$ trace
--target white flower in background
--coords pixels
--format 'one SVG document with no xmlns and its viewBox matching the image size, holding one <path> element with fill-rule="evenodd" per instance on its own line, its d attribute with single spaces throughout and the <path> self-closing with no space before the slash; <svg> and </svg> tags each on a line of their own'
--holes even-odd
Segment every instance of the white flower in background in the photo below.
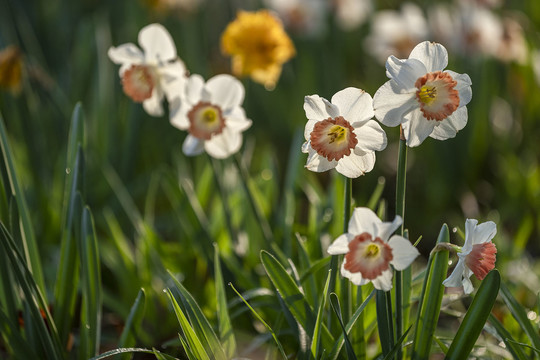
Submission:
<svg viewBox="0 0 540 360">
<path fill-rule="evenodd" d="M 242 132 L 249 128 L 252 124 L 251 120 L 247 119 L 242 105 L 245 92 L 242 83 L 232 76 L 224 74 L 215 76 L 205 83 L 200 75 L 194 74 L 188 80 L 183 90 L 178 91 L 179 95 L 172 99 L 170 107 L 171 124 L 178 128 L 189 132 L 182 146 L 183 152 L 189 156 L 197 155 L 205 151 L 212 157 L 220 159 L 225 158 L 235 153 L 240 149 L 242 142 Z"/>
<path fill-rule="evenodd" d="M 176 49 L 172 37 L 161 24 L 150 24 L 139 31 L 138 40 L 142 50 L 132 43 L 128 43 L 115 47 L 111 47 L 108 51 L 109 58 L 116 64 L 121 64 L 119 72 L 122 82 L 124 92 L 136 102 L 142 102 L 145 111 L 152 116 L 163 116 L 162 100 L 170 85 L 174 82 L 183 81 L 186 71 L 184 64 L 177 56 Z"/>
<path fill-rule="evenodd" d="M 367 284 L 371 281 L 376 289 L 388 291 L 392 288 L 393 269 L 400 271 L 408 268 L 419 254 L 418 250 L 404 237 L 392 234 L 402 223 L 402 218 L 397 215 L 393 222 L 382 222 L 373 211 L 368 208 L 356 208 L 349 222 L 348 232 L 338 237 L 330 246 L 327 251 L 332 255 L 345 254 L 341 269 L 342 276 L 346 277 L 354 284 L 358 286 Z"/>
<path fill-rule="evenodd" d="M 304 135 L 306 140 L 302 147 L 302 152 L 308 153 L 306 168 L 312 171 L 321 172 L 335 168 L 338 172 L 350 178 L 355 178 L 373 169 L 375 162 L 375 151 L 381 151 L 386 147 L 387 141 L 386 135 L 378 123 L 372 119 L 373 115 L 372 96 L 360 89 L 350 87 L 336 93 L 329 102 L 325 99 L 315 95 L 305 97 L 304 108 L 308 121 L 305 127 Z"/>
<path fill-rule="evenodd" d="M 428 136 L 440 140 L 444 140 L 454 137 L 467 123 L 467 111 L 466 106 L 472 98 L 471 81 L 467 74 L 461 74 L 448 70 L 444 70 L 448 62 L 448 55 L 446 50 L 441 44 L 426 42 L 419 43 L 412 51 L 408 59 L 399 59 L 393 56 L 389 57 L 386 64 L 386 75 L 391 79 L 378 89 L 374 96 L 375 117 L 384 124 L 391 127 L 401 125 L 403 129 L 403 134 L 409 147 L 419 146 Z"/>
<path fill-rule="evenodd" d="M 279 18 L 282 20 L 285 27 L 295 33 L 310 36 L 316 36 L 321 34 L 325 29 L 325 18 L 327 11 L 327 0 L 263 0 L 266 7 L 276 12 Z"/>
<path fill-rule="evenodd" d="M 537 85 L 540 86 L 540 50 L 534 50 L 531 54 L 531 59 L 533 71 L 534 72 Z"/>
<path fill-rule="evenodd" d="M 515 19 L 510 17 L 506 17 L 502 19 L 503 30 L 498 50 L 496 55 L 498 59 L 507 62 L 515 62 L 521 65 L 525 65 L 528 57 L 528 48 L 523 29 L 520 23 Z"/>
<path fill-rule="evenodd" d="M 336 25 L 345 31 L 350 31 L 355 29 L 364 23 L 368 16 L 372 14 L 373 8 L 372 0 L 334 0 L 333 2 L 336 21 Z"/>
<path fill-rule="evenodd" d="M 465 226 L 465 243 L 457 255 L 459 259 L 457 264 L 452 273 L 442 284 L 448 287 L 459 287 L 463 286 L 464 291 L 467 295 L 473 291 L 473 286 L 469 278 L 473 273 L 479 280 L 483 280 L 488 273 L 494 269 L 495 265 L 497 249 L 491 241 L 497 232 L 495 223 L 490 221 L 477 225 L 478 221 L 474 219 L 467 219 Z"/>
<path fill-rule="evenodd" d="M 400 58 L 408 55 L 415 45 L 424 40 L 428 40 L 428 28 L 426 20 L 422 11 L 417 5 L 410 3 L 404 3 L 401 7 L 401 11 L 389 10 L 377 11 L 371 19 L 371 31 L 365 42 L 365 47 L 368 53 L 372 53 L 379 60 L 383 62 L 392 54 Z"/>
</svg>

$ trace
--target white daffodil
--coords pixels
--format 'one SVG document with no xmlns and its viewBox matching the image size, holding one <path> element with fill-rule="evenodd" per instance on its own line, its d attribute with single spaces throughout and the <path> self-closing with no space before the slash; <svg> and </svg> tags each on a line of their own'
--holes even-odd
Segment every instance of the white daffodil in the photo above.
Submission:
<svg viewBox="0 0 540 360">
<path fill-rule="evenodd" d="M 200 75 L 194 74 L 188 79 L 184 88 L 178 91 L 179 95 L 173 98 L 170 106 L 171 124 L 178 128 L 189 132 L 183 144 L 183 152 L 189 156 L 197 155 L 205 151 L 214 158 L 225 158 L 239 150 L 242 143 L 242 132 L 249 128 L 252 124 L 251 120 L 247 119 L 242 105 L 244 98 L 245 91 L 242 83 L 232 76 L 224 74 L 213 77 L 205 83 Z"/>
<path fill-rule="evenodd" d="M 375 151 L 381 151 L 387 146 L 387 136 L 378 123 L 372 119 L 373 115 L 372 96 L 360 89 L 350 87 L 336 93 L 329 102 L 325 99 L 315 95 L 305 97 L 304 108 L 308 121 L 306 125 L 304 134 L 306 141 L 302 147 L 302 152 L 308 153 L 306 168 L 312 171 L 321 172 L 334 168 L 340 173 L 350 178 L 355 178 L 373 169 L 375 162 Z"/>
<path fill-rule="evenodd" d="M 111 47 L 108 51 L 109 58 L 116 64 L 121 64 L 119 72 L 122 82 L 124 93 L 137 102 L 142 102 L 145 111 L 151 116 L 163 116 L 162 99 L 168 91 L 171 84 L 180 81 L 184 81 L 186 70 L 184 64 L 177 56 L 176 48 L 172 38 L 168 31 L 161 24 L 151 24 L 141 29 L 138 35 L 138 41 L 143 51 L 132 43 L 123 44 L 117 47 Z"/>
<path fill-rule="evenodd" d="M 342 276 L 346 277 L 355 285 L 365 285 L 371 281 L 376 289 L 388 291 L 392 288 L 393 271 L 391 265 L 396 270 L 403 270 L 410 266 L 419 253 L 417 249 L 404 237 L 392 234 L 402 223 L 402 218 L 397 215 L 393 222 L 382 222 L 373 211 L 368 208 L 356 208 L 349 222 L 348 232 L 338 237 L 330 246 L 327 251 L 332 255 L 345 254 L 341 269 Z"/>
<path fill-rule="evenodd" d="M 497 249 L 491 241 L 497 232 L 495 223 L 490 221 L 477 225 L 478 221 L 474 219 L 467 219 L 465 226 L 465 243 L 457 255 L 459 259 L 457 264 L 452 273 L 442 284 L 448 287 L 459 287 L 463 286 L 464 291 L 467 295 L 473 291 L 473 286 L 469 278 L 473 273 L 479 280 L 483 280 L 488 273 L 494 269 L 495 265 Z"/>
<path fill-rule="evenodd" d="M 391 79 L 378 89 L 373 100 L 376 119 L 388 126 L 402 126 L 407 145 L 413 147 L 420 145 L 428 136 L 440 140 L 444 140 L 455 137 L 458 131 L 466 125 L 468 116 L 466 106 L 472 98 L 471 81 L 467 74 L 461 74 L 448 70 L 444 70 L 448 62 L 448 53 L 442 44 L 426 42 L 419 43 L 413 50 L 408 59 L 398 59 L 393 56 L 389 57 L 386 64 L 386 75 Z"/>
</svg>

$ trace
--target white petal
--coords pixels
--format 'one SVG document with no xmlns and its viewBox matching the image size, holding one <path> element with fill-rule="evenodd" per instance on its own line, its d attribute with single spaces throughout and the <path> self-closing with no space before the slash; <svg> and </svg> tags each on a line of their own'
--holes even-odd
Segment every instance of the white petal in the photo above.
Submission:
<svg viewBox="0 0 540 360">
<path fill-rule="evenodd" d="M 352 178 L 356 178 L 372 170 L 374 166 L 375 162 L 375 156 L 374 152 L 368 152 L 363 155 L 359 155 L 355 152 L 351 152 L 350 156 L 346 156 L 339 160 L 335 170 L 347 177 Z"/>
<path fill-rule="evenodd" d="M 407 141 L 406 144 L 410 147 L 414 147 L 419 145 L 432 133 L 434 128 L 436 124 L 436 120 L 427 120 L 423 115 L 419 108 L 411 112 L 406 116 L 406 121 L 402 125 L 403 129 L 403 133 Z"/>
<path fill-rule="evenodd" d="M 219 106 L 223 109 L 227 109 L 239 106 L 243 103 L 245 91 L 242 83 L 233 76 L 226 74 L 222 74 L 213 77 L 207 81 L 205 88 L 211 95 L 211 102 L 214 104 Z"/>
<path fill-rule="evenodd" d="M 415 82 L 416 84 L 417 79 L 423 76 L 427 73 L 425 65 L 417 59 L 408 59 L 404 60 L 398 59 L 391 55 L 386 62 L 387 76 L 394 81 L 397 86 L 393 88 L 397 93 L 411 92 L 416 91 Z"/>
<path fill-rule="evenodd" d="M 388 291 L 392 289 L 393 283 L 392 285 L 393 271 L 390 269 L 383 271 L 383 273 L 375 279 L 371 280 L 375 288 L 379 290 Z"/>
<path fill-rule="evenodd" d="M 341 235 L 328 247 L 327 252 L 332 255 L 345 254 L 349 252 L 349 247 L 348 245 L 350 241 L 354 238 L 353 234 L 346 233 Z"/>
<path fill-rule="evenodd" d="M 323 172 L 335 168 L 338 163 L 336 160 L 328 161 L 325 157 L 321 156 L 310 146 L 308 149 L 309 154 L 308 157 L 307 162 L 305 166 L 308 170 L 316 172 Z"/>
<path fill-rule="evenodd" d="M 193 156 L 201 154 L 204 150 L 204 141 L 197 138 L 191 135 L 187 135 L 187 136 L 182 146 L 182 149 L 185 155 L 189 156 Z"/>
<path fill-rule="evenodd" d="M 443 285 L 447 287 L 458 287 L 462 286 L 462 283 L 463 273 L 465 269 L 465 262 L 460 259 L 449 277 L 443 281 Z"/>
<path fill-rule="evenodd" d="M 211 156 L 218 159 L 223 159 L 237 152 L 240 148 L 242 144 L 242 137 L 241 133 L 235 132 L 225 127 L 221 133 L 213 136 L 210 140 L 205 141 L 204 147 L 207 153 Z"/>
<path fill-rule="evenodd" d="M 496 225 L 493 221 L 489 221 L 481 224 L 475 227 L 474 232 L 472 238 L 472 243 L 473 245 L 477 244 L 481 244 L 492 240 L 497 232 Z"/>
<path fill-rule="evenodd" d="M 148 114 L 152 116 L 158 117 L 163 115 L 164 113 L 162 104 L 162 100 L 164 95 L 160 87 L 155 87 L 150 98 L 143 101 L 143 107 Z"/>
<path fill-rule="evenodd" d="M 472 249 L 474 238 L 475 229 L 478 223 L 479 222 L 475 219 L 467 219 L 465 225 L 465 242 L 462 248 L 462 254 L 468 254 Z"/>
<path fill-rule="evenodd" d="M 448 54 L 446 49 L 442 44 L 426 41 L 424 41 L 416 46 L 412 51 L 408 59 L 417 59 L 422 62 L 425 66 L 428 72 L 441 71 L 447 67 L 448 63 Z"/>
<path fill-rule="evenodd" d="M 448 70 L 444 71 L 452 76 L 452 77 L 457 83 L 454 89 L 458 91 L 460 100 L 459 107 L 465 106 L 471 101 L 472 97 L 472 90 L 471 88 L 472 82 L 470 78 L 467 74 L 461 74 Z"/>
<path fill-rule="evenodd" d="M 371 209 L 363 207 L 359 207 L 354 209 L 353 213 L 348 225 L 348 233 L 359 235 L 365 232 L 372 234 L 376 234 L 377 228 L 382 222 L 378 217 Z"/>
<path fill-rule="evenodd" d="M 384 241 L 387 242 L 391 235 L 401 226 L 402 222 L 402 218 L 398 215 L 396 215 L 396 216 L 392 222 L 380 222 L 376 227 L 376 229 L 373 235 L 380 238 Z"/>
<path fill-rule="evenodd" d="M 357 137 L 358 142 L 359 143 L 355 146 L 365 152 L 376 151 L 381 151 L 385 149 L 387 145 L 387 139 L 386 134 L 379 124 L 375 120 L 371 120 L 359 127 L 355 126 L 359 123 L 352 124 L 355 133 Z"/>
<path fill-rule="evenodd" d="M 252 121 L 246 118 L 245 112 L 243 108 L 238 106 L 225 113 L 224 112 L 226 126 L 230 129 L 234 131 L 239 133 L 244 131 L 252 125 Z"/>
<path fill-rule="evenodd" d="M 121 45 L 117 47 L 110 47 L 108 51 L 108 55 L 111 60 L 116 64 L 140 64 L 144 62 L 144 55 L 141 51 L 135 44 L 131 43 L 127 43 Z"/>
<path fill-rule="evenodd" d="M 415 96 L 415 92 L 405 93 L 398 93 L 392 88 L 393 81 L 388 81 L 379 88 L 375 94 L 373 100 L 375 117 L 386 126 L 394 127 L 400 124 L 404 121 L 404 116 L 410 112 L 414 108 L 419 106 Z"/>
<path fill-rule="evenodd" d="M 341 267 L 341 275 L 344 277 L 348 278 L 353 284 L 357 286 L 361 286 L 366 284 L 370 281 L 368 280 L 363 278 L 360 272 L 351 273 L 351 272 L 345 269 L 346 258 L 344 260 Z"/>
<path fill-rule="evenodd" d="M 172 63 L 166 65 L 159 68 L 160 84 L 165 94 L 167 99 L 169 100 L 177 96 L 184 97 L 185 88 L 187 81 L 186 73 L 186 69 L 182 61 L 179 60 Z"/>
<path fill-rule="evenodd" d="M 310 141 L 305 141 L 307 142 L 304 142 L 301 148 L 302 153 L 308 153 L 310 150 L 311 149 L 313 154 L 314 150 L 311 148 Z"/>
<path fill-rule="evenodd" d="M 463 274 L 462 284 L 464 291 L 465 294 L 471 294 L 474 289 L 474 288 L 470 279 L 471 274 L 472 276 L 472 271 L 469 270 L 471 269 L 465 268 L 464 275 Z"/>
<path fill-rule="evenodd" d="M 318 121 L 319 120 L 308 120 L 308 121 L 305 126 L 304 132 L 304 136 L 307 141 L 309 141 L 311 137 L 311 134 L 315 125 Z"/>
<path fill-rule="evenodd" d="M 363 90 L 357 88 L 349 87 L 338 92 L 331 98 L 331 103 L 337 106 L 341 116 L 351 123 L 366 121 L 374 117 L 373 106 L 373 102 L 371 96 Z"/>
<path fill-rule="evenodd" d="M 182 101 L 180 97 L 175 97 L 169 101 L 169 109 L 170 123 L 177 128 L 182 130 L 186 130 L 189 128 L 190 124 L 187 114 L 188 109 L 188 104 Z"/>
<path fill-rule="evenodd" d="M 146 26 L 139 32 L 138 39 L 140 45 L 143 49 L 145 53 L 145 57 L 147 62 L 155 64 L 165 64 L 167 61 L 172 60 L 177 56 L 175 44 L 169 32 L 160 24 L 151 24 Z"/>
<path fill-rule="evenodd" d="M 468 119 L 468 113 L 466 107 L 460 107 L 452 114 L 445 119 L 437 123 L 430 136 L 431 137 L 438 140 L 444 140 L 455 137 L 458 131 L 464 128 L 467 123 Z"/>
<path fill-rule="evenodd" d="M 412 263 L 420 254 L 418 250 L 413 246 L 409 240 L 404 238 L 400 236 L 395 235 L 387 242 L 392 249 L 393 258 L 391 262 L 395 269 L 399 271 L 403 270 L 409 267 Z"/>
<path fill-rule="evenodd" d="M 332 104 L 325 99 L 317 95 L 311 95 L 304 98 L 304 108 L 306 115 L 309 120 L 316 120 L 318 121 L 326 119 L 330 117 L 333 118 L 339 116 L 339 111 L 336 106 Z"/>
<path fill-rule="evenodd" d="M 185 96 L 191 105 L 196 105 L 200 100 L 201 102 L 202 93 L 204 86 L 204 79 L 198 74 L 194 74 L 189 77 L 185 89 Z"/>
</svg>

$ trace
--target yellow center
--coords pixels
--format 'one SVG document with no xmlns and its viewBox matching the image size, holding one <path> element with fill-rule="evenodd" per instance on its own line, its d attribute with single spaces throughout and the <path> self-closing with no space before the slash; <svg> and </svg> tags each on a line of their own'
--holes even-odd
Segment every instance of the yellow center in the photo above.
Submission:
<svg viewBox="0 0 540 360">
<path fill-rule="evenodd" d="M 370 258 L 377 257 L 380 251 L 380 249 L 378 245 L 376 244 L 369 244 L 365 249 L 365 254 L 364 252 L 365 257 Z"/>
<path fill-rule="evenodd" d="M 335 125 L 331 126 L 327 134 L 329 138 L 329 144 L 336 142 L 337 145 L 347 141 L 347 137 L 348 129 L 342 126 L 338 125 Z"/>
<path fill-rule="evenodd" d="M 430 87 L 426 85 L 425 85 L 421 87 L 419 93 L 418 91 L 418 96 L 419 98 L 424 104 L 429 105 L 435 101 L 437 93 L 436 89 L 434 86 Z"/>
<path fill-rule="evenodd" d="M 202 114 L 202 119 L 207 125 L 211 125 L 217 121 L 218 119 L 218 114 L 217 114 L 215 109 L 211 107 L 205 109 Z"/>
</svg>

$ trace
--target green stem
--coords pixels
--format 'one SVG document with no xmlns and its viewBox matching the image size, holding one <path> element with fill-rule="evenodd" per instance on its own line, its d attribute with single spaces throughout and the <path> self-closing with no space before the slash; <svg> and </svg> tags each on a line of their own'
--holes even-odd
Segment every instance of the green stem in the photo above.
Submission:
<svg viewBox="0 0 540 360">
<path fill-rule="evenodd" d="M 341 287 L 341 302 L 343 305 L 344 312 L 343 315 L 343 320 L 345 324 L 347 324 L 352 313 L 350 287 L 350 281 L 346 278 L 342 276 L 340 285 Z M 345 178 L 344 198 L 343 219 L 343 232 L 346 233 L 348 232 L 348 226 L 349 220 L 351 216 L 352 192 L 352 178 Z M 334 274 L 338 274 L 337 270 Z"/>
<path fill-rule="evenodd" d="M 401 227 L 398 230 L 398 235 L 403 236 L 404 232 L 405 206 L 406 173 L 407 151 L 406 141 L 403 136 L 402 128 L 400 126 L 400 138 L 397 169 L 396 190 L 396 215 L 400 216 L 403 220 Z M 395 276 L 395 285 L 396 333 L 397 340 L 401 337 L 403 329 L 403 321 L 404 317 L 403 310 L 404 307 L 408 308 L 409 299 L 403 299 L 403 286 L 402 271 L 396 271 Z M 403 355 L 400 348 L 397 353 L 397 359 L 401 359 Z"/>
</svg>

